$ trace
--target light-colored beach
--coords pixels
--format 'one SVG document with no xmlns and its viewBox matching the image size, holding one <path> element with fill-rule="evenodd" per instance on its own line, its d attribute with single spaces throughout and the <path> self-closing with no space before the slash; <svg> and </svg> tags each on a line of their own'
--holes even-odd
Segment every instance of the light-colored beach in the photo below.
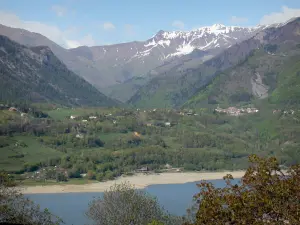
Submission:
<svg viewBox="0 0 300 225">
<path fill-rule="evenodd" d="M 161 184 L 179 184 L 204 180 L 210 180 L 221 179 L 228 174 L 232 174 L 234 178 L 240 178 L 244 175 L 245 171 L 226 171 L 222 172 L 204 172 L 206 173 L 199 172 L 177 173 L 171 173 L 149 174 L 148 175 L 142 174 L 138 174 L 131 176 L 123 176 L 115 180 L 109 181 L 78 185 L 73 185 L 69 184 L 63 185 L 64 184 L 58 185 L 33 186 L 23 187 L 22 189 L 22 193 L 27 194 L 56 193 L 71 193 L 82 192 L 80 193 L 89 192 L 102 192 L 106 190 L 115 183 L 119 183 L 127 181 L 134 185 L 137 188 L 144 188 L 150 185 Z"/>
</svg>

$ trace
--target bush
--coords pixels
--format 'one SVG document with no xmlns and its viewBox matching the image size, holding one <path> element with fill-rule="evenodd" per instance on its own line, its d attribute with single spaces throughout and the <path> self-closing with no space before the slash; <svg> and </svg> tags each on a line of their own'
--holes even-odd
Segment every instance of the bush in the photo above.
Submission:
<svg viewBox="0 0 300 225">
<path fill-rule="evenodd" d="M 4 172 L 0 172 L 0 224 L 21 224 L 44 225 L 60 225 L 63 221 L 59 218 L 54 216 L 46 209 L 42 211 L 39 206 L 35 204 L 27 198 L 26 198 L 20 193 L 18 188 L 16 187 L 16 183 Z"/>
<path fill-rule="evenodd" d="M 87 178 L 90 180 L 95 180 L 96 178 L 96 176 L 93 171 L 88 171 L 87 174 Z"/>
<path fill-rule="evenodd" d="M 300 165 L 290 167 L 285 175 L 282 171 L 275 157 L 265 160 L 254 155 L 249 157 L 252 164 L 246 172 L 239 185 L 230 183 L 234 178 L 229 174 L 225 178 L 227 185 L 225 188 L 215 188 L 211 183 L 203 182 L 197 185 L 201 190 L 194 198 L 196 202 L 193 208 L 188 211 L 193 221 L 190 223 L 185 223 L 185 225 L 204 225 L 227 224 L 272 224 L 276 225 L 283 224 L 299 224 L 300 218 L 299 209 L 300 211 Z"/>
<path fill-rule="evenodd" d="M 145 192 L 141 190 L 136 190 L 133 186 L 128 183 L 123 183 L 121 184 L 116 184 L 107 191 L 105 191 L 103 197 L 99 198 L 95 198 L 92 202 L 89 203 L 89 208 L 86 214 L 91 219 L 98 225 L 128 224 L 145 224 L 145 225 L 150 223 L 155 224 L 176 225 L 182 224 L 182 222 L 179 218 L 171 216 L 161 207 L 156 199 L 150 196 Z"/>
</svg>

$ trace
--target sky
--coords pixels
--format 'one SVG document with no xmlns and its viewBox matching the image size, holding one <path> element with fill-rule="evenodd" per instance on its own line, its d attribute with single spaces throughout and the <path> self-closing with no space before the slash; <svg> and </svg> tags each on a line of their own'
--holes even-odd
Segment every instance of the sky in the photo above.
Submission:
<svg viewBox="0 0 300 225">
<path fill-rule="evenodd" d="M 106 45 L 134 41 L 141 41 L 149 39 L 160 30 L 170 31 L 179 30 L 187 31 L 204 26 L 210 26 L 217 23 L 233 26 L 254 26 L 260 24 L 270 24 L 278 22 L 284 22 L 293 17 L 300 16 L 300 0 L 205 0 L 207 1 L 199 0 L 0 0 L 0 24 L 17 28 L 21 28 L 44 35 L 53 41 L 66 48 L 74 48 L 83 45 L 89 46 L 100 45 Z"/>
</svg>

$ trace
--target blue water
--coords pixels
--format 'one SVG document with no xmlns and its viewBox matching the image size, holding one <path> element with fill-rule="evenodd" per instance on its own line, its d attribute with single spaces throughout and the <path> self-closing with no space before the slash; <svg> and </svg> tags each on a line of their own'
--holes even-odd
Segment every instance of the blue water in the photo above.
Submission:
<svg viewBox="0 0 300 225">
<path fill-rule="evenodd" d="M 59 194 L 40 194 L 26 195 L 31 199 L 37 203 L 43 208 L 47 208 L 54 214 L 62 218 L 67 225 L 81 225 L 90 223 L 84 214 L 88 208 L 88 203 L 95 197 L 101 196 L 103 193 L 61 193 Z M 186 209 L 190 207 L 192 203 L 192 199 L 194 194 L 198 193 L 199 190 L 196 185 L 196 184 L 200 182 L 194 182 L 190 183 L 181 184 L 153 185 L 146 188 L 146 191 L 150 193 L 151 195 L 156 196 L 165 209 L 169 211 L 170 213 L 178 215 L 183 215 L 186 213 Z M 224 187 L 225 185 L 224 180 L 213 180 L 212 183 L 217 187 Z"/>
</svg>

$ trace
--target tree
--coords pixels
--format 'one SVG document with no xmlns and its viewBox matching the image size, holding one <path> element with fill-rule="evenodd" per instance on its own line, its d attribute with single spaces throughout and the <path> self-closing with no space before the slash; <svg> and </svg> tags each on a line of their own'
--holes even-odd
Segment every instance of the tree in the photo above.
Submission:
<svg viewBox="0 0 300 225">
<path fill-rule="evenodd" d="M 8 174 L 4 172 L 0 172 L 0 223 L 18 224 L 39 225 L 57 225 L 63 223 L 61 219 L 52 215 L 46 208 L 43 212 L 38 205 L 36 205 L 31 201 L 23 196 L 18 188 L 16 183 Z"/>
<path fill-rule="evenodd" d="M 161 207 L 156 199 L 150 196 L 145 192 L 141 190 L 136 190 L 133 186 L 126 182 L 124 183 L 112 185 L 109 190 L 104 192 L 103 197 L 95 199 L 90 202 L 88 212 L 86 213 L 88 217 L 94 221 L 98 225 L 117 225 L 121 224 L 128 225 L 146 225 L 154 221 L 159 224 L 162 223 L 165 225 L 171 224 L 170 225 L 182 224 L 181 219 L 170 215 Z"/>
<path fill-rule="evenodd" d="M 93 171 L 89 170 L 87 173 L 87 178 L 90 180 L 95 180 L 96 178 L 96 176 Z"/>
<path fill-rule="evenodd" d="M 57 173 L 56 174 L 56 181 L 59 182 L 64 182 L 68 181 L 68 179 L 66 175 L 60 172 L 59 172 Z"/>
<path fill-rule="evenodd" d="M 201 192 L 194 196 L 196 202 L 195 205 L 196 212 L 194 220 L 190 223 L 184 223 L 187 225 L 214 225 L 249 224 L 270 224 L 274 225 L 285 224 L 300 224 L 300 165 L 290 167 L 285 173 L 281 170 L 276 158 L 262 159 L 255 155 L 248 157 L 251 164 L 244 176 L 241 180 L 240 184 L 232 184 L 233 176 L 228 174 L 225 178 L 227 185 L 225 188 L 215 188 L 211 183 L 205 182 L 198 184 Z M 191 209 L 189 214 L 193 214 L 193 209 Z"/>
</svg>

